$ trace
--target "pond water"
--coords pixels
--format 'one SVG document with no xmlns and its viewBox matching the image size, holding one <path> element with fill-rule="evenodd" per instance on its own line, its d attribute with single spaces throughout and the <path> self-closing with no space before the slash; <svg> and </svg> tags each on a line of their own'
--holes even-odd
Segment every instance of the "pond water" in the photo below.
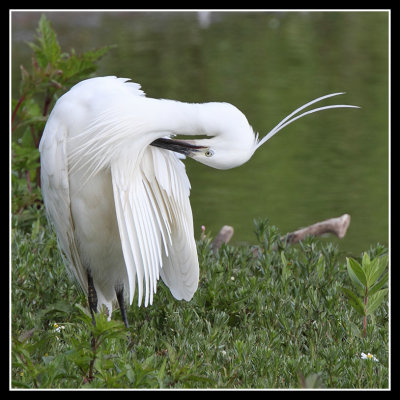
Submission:
<svg viewBox="0 0 400 400">
<path fill-rule="evenodd" d="M 45 12 L 57 33 L 64 52 L 74 48 L 77 53 L 105 45 L 117 45 L 100 62 L 97 75 L 114 75 L 131 78 L 141 84 L 148 97 L 167 98 L 191 102 L 226 101 L 235 105 L 244 112 L 255 131 L 263 136 L 283 118 L 300 105 L 325 94 L 344 91 L 345 95 L 326 100 L 323 104 L 357 104 L 361 109 L 337 109 L 310 115 L 290 125 L 259 149 L 250 161 L 241 167 L 226 171 L 218 171 L 189 160 L 185 162 L 192 187 L 191 196 L 196 236 L 200 237 L 201 225 L 215 235 L 223 224 L 231 225 L 235 228 L 234 243 L 254 243 L 253 222 L 254 218 L 268 218 L 283 234 L 328 218 L 351 214 L 351 223 L 346 237 L 340 241 L 330 236 L 344 253 L 357 255 L 378 242 L 388 244 L 389 143 L 388 92 L 388 12 L 274 12 Z M 32 41 L 41 12 L 13 12 L 12 17 L 12 64 L 14 91 L 19 78 L 19 64 L 30 66 L 30 49 L 25 42 Z"/>
</svg>

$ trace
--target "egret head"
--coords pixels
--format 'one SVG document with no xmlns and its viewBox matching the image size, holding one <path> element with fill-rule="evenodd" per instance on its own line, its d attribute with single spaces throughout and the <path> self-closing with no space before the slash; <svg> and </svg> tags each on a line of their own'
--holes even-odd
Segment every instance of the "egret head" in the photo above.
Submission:
<svg viewBox="0 0 400 400">
<path fill-rule="evenodd" d="M 212 139 L 188 140 L 179 140 L 163 138 L 155 140 L 152 144 L 154 146 L 159 147 L 183 154 L 205 165 L 218 169 L 230 169 L 242 165 L 250 159 L 255 150 L 255 146 L 247 148 L 246 147 L 232 146 L 224 141 L 218 140 L 218 136 Z"/>
<path fill-rule="evenodd" d="M 208 103 L 202 104 L 198 111 L 200 122 L 192 134 L 203 134 L 211 138 L 190 140 L 177 140 L 169 138 L 161 138 L 151 143 L 152 145 L 174 151 L 190 157 L 208 166 L 218 169 L 230 169 L 241 165 L 248 161 L 259 147 L 287 125 L 304 116 L 315 112 L 333 108 L 360 108 L 352 105 L 330 105 L 312 109 L 296 116 L 303 109 L 323 99 L 344 93 L 334 93 L 317 98 L 298 108 L 286 117 L 269 132 L 266 136 L 259 140 L 242 112 L 229 103 Z"/>
<path fill-rule="evenodd" d="M 171 138 L 162 138 L 152 142 L 152 145 L 180 153 L 208 166 L 218 169 L 230 169 L 241 165 L 248 161 L 254 153 L 257 144 L 255 135 L 244 114 L 234 106 L 228 103 L 207 103 L 199 105 L 197 114 L 199 123 L 194 132 L 207 137 L 203 139 L 179 140 Z"/>
</svg>

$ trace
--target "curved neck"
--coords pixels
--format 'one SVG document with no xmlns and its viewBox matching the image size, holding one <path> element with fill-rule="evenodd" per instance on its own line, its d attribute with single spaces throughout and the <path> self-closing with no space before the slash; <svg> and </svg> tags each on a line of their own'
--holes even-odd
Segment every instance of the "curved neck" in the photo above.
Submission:
<svg viewBox="0 0 400 400">
<path fill-rule="evenodd" d="M 164 135 L 168 134 L 185 135 L 203 135 L 212 137 L 212 139 L 200 139 L 199 142 L 211 140 L 223 142 L 231 148 L 237 145 L 247 149 L 254 148 L 255 140 L 255 135 L 244 114 L 234 106 L 232 104 L 220 102 L 198 103 L 188 103 L 171 100 L 147 98 L 143 105 L 144 109 L 149 110 L 149 114 L 147 118 L 148 126 L 148 132 L 152 132 Z"/>
<path fill-rule="evenodd" d="M 210 134 L 210 127 L 205 126 L 204 104 L 192 103 L 188 103 L 171 100 L 146 98 L 141 109 L 138 111 L 142 113 L 139 119 L 146 118 L 144 122 L 149 132 L 160 132 L 164 134 L 189 135 Z"/>
</svg>

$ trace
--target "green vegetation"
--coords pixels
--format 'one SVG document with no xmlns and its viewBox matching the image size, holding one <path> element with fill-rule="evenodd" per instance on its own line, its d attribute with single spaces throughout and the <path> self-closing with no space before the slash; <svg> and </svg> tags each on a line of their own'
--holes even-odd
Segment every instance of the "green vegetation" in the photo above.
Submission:
<svg viewBox="0 0 400 400">
<path fill-rule="evenodd" d="M 358 314 L 342 295 L 342 286 L 352 287 L 346 265 L 335 247 L 308 238 L 302 245 L 285 248 L 279 241 L 279 231 L 264 221 L 256 223 L 257 244 L 253 246 L 233 247 L 224 245 L 217 254 L 213 254 L 208 237 L 197 242 L 201 272 L 199 288 L 191 302 L 176 301 L 160 280 L 153 306 L 138 308 L 134 302 L 128 313 L 129 331 L 124 328 L 117 309 L 109 322 L 103 314 L 97 316 L 97 327 L 93 328 L 84 297 L 66 274 L 56 243 L 56 239 L 42 215 L 34 223 L 29 233 L 14 225 L 12 239 L 12 386 L 32 388 L 86 388 L 90 387 L 149 388 L 214 388 L 288 388 L 310 386 L 334 388 L 388 388 L 388 307 L 386 301 L 375 309 L 374 317 L 366 328 L 366 337 L 360 334 L 361 322 Z M 379 245 L 367 252 L 371 260 L 384 256 L 387 250 Z M 379 361 L 361 358 L 361 353 L 372 353 Z M 96 342 L 95 355 L 92 346 L 92 332 Z"/>
<path fill-rule="evenodd" d="M 68 277 L 58 250 L 56 238 L 45 218 L 38 185 L 38 162 L 37 145 L 47 113 L 58 94 L 77 78 L 81 79 L 95 68 L 84 68 L 77 74 L 53 74 L 53 68 L 66 70 L 81 56 L 67 55 L 58 50 L 55 36 L 46 20 L 41 18 L 38 45 L 33 45 L 35 74 L 22 73 L 25 81 L 43 74 L 39 84 L 21 87 L 21 99 L 14 101 L 15 137 L 13 143 L 12 185 L 11 357 L 11 388 L 307 388 L 316 387 L 339 388 L 389 388 L 389 362 L 387 284 L 387 248 L 378 244 L 364 253 L 360 259 L 345 259 L 332 244 L 324 244 L 312 237 L 295 246 L 287 246 L 281 242 L 279 230 L 264 220 L 255 221 L 255 245 L 235 246 L 224 245 L 216 254 L 211 250 L 211 238 L 206 236 L 197 241 L 201 273 L 198 291 L 190 302 L 176 301 L 160 280 L 153 306 L 138 308 L 135 299 L 128 311 L 129 329 L 125 329 L 117 309 L 109 322 L 101 312 L 96 317 L 96 328 L 92 323 L 84 295 Z M 41 92 L 45 108 L 40 108 L 36 99 Z M 86 61 L 92 64 L 103 51 Z M 68 78 L 58 87 L 61 77 Z M 360 353 L 372 353 L 363 358 Z"/>
<path fill-rule="evenodd" d="M 388 292 L 388 288 L 381 288 L 387 284 L 389 272 L 384 273 L 388 263 L 388 259 L 387 255 L 382 257 L 377 257 L 371 260 L 367 252 L 363 254 L 361 266 L 355 259 L 347 258 L 347 267 L 349 275 L 357 291 L 354 292 L 346 288 L 341 288 L 347 296 L 351 305 L 359 314 L 363 316 L 363 335 L 366 336 L 367 322 L 367 317 L 369 314 L 372 318 L 374 312 L 384 300 Z M 357 297 L 357 292 L 363 298 Z"/>
</svg>

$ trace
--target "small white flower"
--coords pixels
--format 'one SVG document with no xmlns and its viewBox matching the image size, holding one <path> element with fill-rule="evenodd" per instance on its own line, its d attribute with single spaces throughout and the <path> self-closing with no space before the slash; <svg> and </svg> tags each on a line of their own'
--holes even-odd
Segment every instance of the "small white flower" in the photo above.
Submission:
<svg viewBox="0 0 400 400">
<path fill-rule="evenodd" d="M 361 353 L 361 359 L 365 359 L 370 360 L 377 362 L 379 361 L 375 356 L 370 353 L 366 354 L 365 353 Z"/>
<path fill-rule="evenodd" d="M 62 325 L 60 326 L 56 323 L 53 324 L 54 332 L 61 332 L 62 329 L 65 329 L 65 326 Z"/>
</svg>

